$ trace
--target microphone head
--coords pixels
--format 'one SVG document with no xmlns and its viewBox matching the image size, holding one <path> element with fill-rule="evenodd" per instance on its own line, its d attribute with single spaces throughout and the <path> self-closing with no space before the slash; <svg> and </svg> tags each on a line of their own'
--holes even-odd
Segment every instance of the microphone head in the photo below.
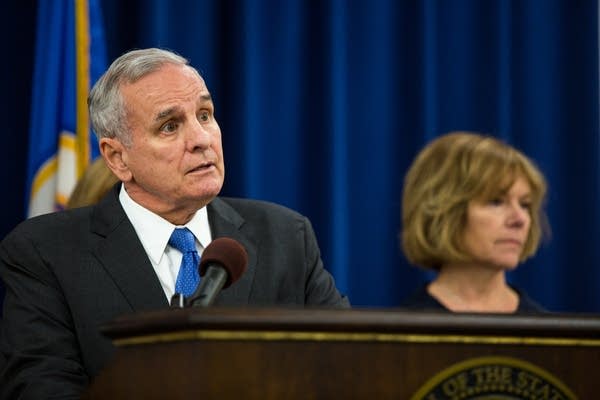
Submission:
<svg viewBox="0 0 600 400">
<path fill-rule="evenodd" d="M 237 241 L 233 239 L 225 237 L 221 237 L 214 240 L 206 247 L 202 253 L 201 260 L 199 265 L 200 275 L 204 276 L 209 265 L 213 264 L 217 264 L 224 268 L 228 274 L 227 280 L 223 287 L 226 288 L 237 281 L 245 271 L 247 267 L 248 259 L 247 253 L 244 247 Z"/>
</svg>

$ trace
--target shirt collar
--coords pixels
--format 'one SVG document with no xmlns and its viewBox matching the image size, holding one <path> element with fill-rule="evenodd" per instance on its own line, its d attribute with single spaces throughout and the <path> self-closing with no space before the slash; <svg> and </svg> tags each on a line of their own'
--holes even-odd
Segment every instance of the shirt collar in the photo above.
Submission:
<svg viewBox="0 0 600 400">
<path fill-rule="evenodd" d="M 146 252 L 155 264 L 159 263 L 164 253 L 170 237 L 174 229 L 182 226 L 176 226 L 163 218 L 135 202 L 128 194 L 122 184 L 119 196 L 120 202 Z M 189 222 L 184 225 L 193 233 L 202 248 L 206 248 L 212 239 L 208 219 L 207 210 L 205 206 L 197 211 Z"/>
</svg>

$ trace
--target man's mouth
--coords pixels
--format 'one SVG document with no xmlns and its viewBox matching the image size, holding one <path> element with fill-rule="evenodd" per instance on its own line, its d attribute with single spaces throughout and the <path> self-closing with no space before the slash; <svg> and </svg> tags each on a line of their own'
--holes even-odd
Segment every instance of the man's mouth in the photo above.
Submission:
<svg viewBox="0 0 600 400">
<path fill-rule="evenodd" d="M 188 173 L 192 173 L 202 171 L 204 171 L 214 166 L 214 163 L 210 162 L 206 162 L 208 163 L 204 163 L 188 171 Z"/>
</svg>

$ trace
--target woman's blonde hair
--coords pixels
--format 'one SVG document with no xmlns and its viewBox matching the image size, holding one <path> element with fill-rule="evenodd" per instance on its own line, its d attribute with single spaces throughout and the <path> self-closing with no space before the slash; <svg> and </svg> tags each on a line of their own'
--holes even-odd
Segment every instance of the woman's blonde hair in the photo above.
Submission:
<svg viewBox="0 0 600 400">
<path fill-rule="evenodd" d="M 477 199 L 485 200 L 494 198 L 506 192 L 519 177 L 526 179 L 531 188 L 531 221 L 530 230 L 520 258 L 521 262 L 535 253 L 544 234 L 549 233 L 546 216 L 542 208 L 548 186 L 543 175 L 531 160 L 518 150 L 492 137 L 469 132 L 451 132 L 432 141 L 418 155 L 409 169 L 405 178 L 402 205 L 402 221 L 401 244 L 407 259 L 415 265 L 436 269 L 445 263 L 471 260 L 461 243 L 466 222 L 467 208 L 470 201 Z"/>
<path fill-rule="evenodd" d="M 94 204 L 98 202 L 119 180 L 106 165 L 102 157 L 99 157 L 91 163 L 77 183 L 68 201 L 66 208 L 75 208 Z"/>
</svg>

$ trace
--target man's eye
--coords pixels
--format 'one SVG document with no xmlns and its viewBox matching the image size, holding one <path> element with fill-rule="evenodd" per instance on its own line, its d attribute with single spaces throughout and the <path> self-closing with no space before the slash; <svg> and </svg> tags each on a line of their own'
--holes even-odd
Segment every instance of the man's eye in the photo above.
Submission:
<svg viewBox="0 0 600 400">
<path fill-rule="evenodd" d="M 171 121 L 166 123 L 161 127 L 161 131 L 164 132 L 170 133 L 174 132 L 177 128 L 177 124 Z"/>
<path fill-rule="evenodd" d="M 198 119 L 199 117 L 199 121 L 204 122 L 206 122 L 210 120 L 210 113 L 206 111 L 204 111 L 200 113 Z"/>
</svg>

